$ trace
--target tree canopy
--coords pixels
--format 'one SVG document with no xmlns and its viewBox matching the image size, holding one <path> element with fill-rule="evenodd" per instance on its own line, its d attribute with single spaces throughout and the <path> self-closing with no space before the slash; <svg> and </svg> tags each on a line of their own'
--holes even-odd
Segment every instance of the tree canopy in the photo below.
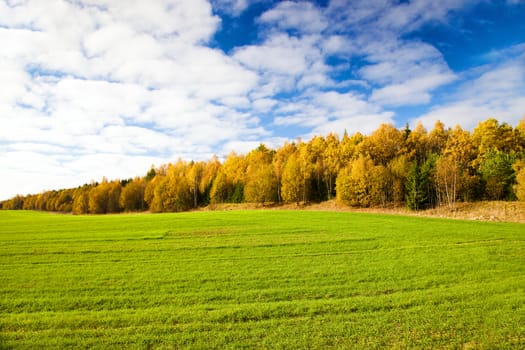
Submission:
<svg viewBox="0 0 525 350">
<path fill-rule="evenodd" d="M 453 207 L 457 201 L 496 200 L 525 200 L 525 118 L 515 127 L 490 119 L 482 122 L 471 132 L 460 127 L 448 128 L 439 121 L 429 132 L 419 123 L 413 131 L 407 126 L 401 129 L 385 123 L 369 135 L 344 133 L 342 138 L 333 133 L 326 136 L 316 136 L 307 142 L 299 140 L 273 150 L 262 144 L 245 155 L 232 152 L 221 164 L 217 157 L 199 162 L 181 160 L 149 169 L 144 176 L 125 180 L 103 180 L 73 188 L 48 191 L 37 194 L 19 195 L 0 203 L 1 209 L 23 209 L 66 212 L 77 214 L 98 214 L 148 210 L 156 212 L 188 210 L 214 203 L 229 203 L 250 202 L 262 204 L 279 202 L 292 203 L 318 202 L 335 198 L 340 203 L 357 207 L 404 205 L 415 210 L 442 205 Z"/>
</svg>

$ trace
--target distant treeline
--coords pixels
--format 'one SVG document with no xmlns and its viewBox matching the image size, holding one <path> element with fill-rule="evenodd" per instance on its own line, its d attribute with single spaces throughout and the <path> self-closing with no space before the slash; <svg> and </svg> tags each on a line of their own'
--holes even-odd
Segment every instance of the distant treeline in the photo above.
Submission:
<svg viewBox="0 0 525 350">
<path fill-rule="evenodd" d="M 307 142 L 299 141 L 285 144 L 274 151 L 262 144 L 244 156 L 231 152 L 222 164 L 216 156 L 206 162 L 179 161 L 150 169 L 145 176 L 127 180 L 104 180 L 76 188 L 48 191 L 39 194 L 15 197 L 0 203 L 1 209 L 21 209 L 94 214 L 149 210 L 155 212 L 184 211 L 211 204 L 251 202 L 260 203 L 295 203 L 318 202 L 336 198 L 339 203 L 360 207 L 402 205 L 417 210 L 446 204 L 453 208 L 457 201 L 498 200 L 525 200 L 525 117 L 515 128 L 491 118 L 480 123 L 472 133 L 458 126 L 448 129 L 439 121 L 429 133 L 420 123 L 413 131 L 408 126 L 400 130 L 385 123 L 367 137 L 358 132 L 352 135 L 345 134 L 341 139 L 334 133 L 325 137 L 317 136 Z"/>
</svg>

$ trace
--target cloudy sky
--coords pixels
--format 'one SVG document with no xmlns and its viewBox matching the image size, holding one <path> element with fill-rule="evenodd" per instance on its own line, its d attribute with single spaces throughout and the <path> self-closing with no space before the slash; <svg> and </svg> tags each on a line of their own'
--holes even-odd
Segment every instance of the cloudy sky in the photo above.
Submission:
<svg viewBox="0 0 525 350">
<path fill-rule="evenodd" d="M 244 153 L 262 142 L 274 148 L 286 141 L 331 132 L 370 132 L 383 123 L 414 126 L 420 119 L 429 130 L 438 118 L 450 127 L 458 123 L 471 130 L 479 121 L 493 116 L 514 126 L 525 114 L 525 0 L 438 0 L 346 0 L 300 1 L 241 0 L 0 0 L 0 199 L 50 189 L 72 187 L 103 178 L 127 178 L 144 174 L 152 164 L 158 165 L 179 159 L 206 160 L 215 154 L 221 157 L 233 150 Z"/>
</svg>

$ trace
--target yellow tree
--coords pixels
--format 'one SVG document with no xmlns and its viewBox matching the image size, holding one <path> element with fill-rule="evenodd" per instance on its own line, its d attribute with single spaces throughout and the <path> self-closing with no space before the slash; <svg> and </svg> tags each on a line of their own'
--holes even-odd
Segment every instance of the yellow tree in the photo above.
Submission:
<svg viewBox="0 0 525 350">
<path fill-rule="evenodd" d="M 496 119 L 491 118 L 479 123 L 472 134 L 472 140 L 478 149 L 478 156 L 476 162 L 477 165 L 479 165 L 486 153 L 492 150 L 500 151 L 507 153 L 515 149 L 516 141 L 514 132 L 512 127 L 505 123 L 500 124 Z"/>
<path fill-rule="evenodd" d="M 340 169 L 341 165 L 340 148 L 340 144 L 337 135 L 330 133 L 326 138 L 326 144 L 325 148 L 323 152 L 324 168 L 324 175 L 327 186 L 328 199 L 331 199 L 334 194 L 335 180 Z"/>
<path fill-rule="evenodd" d="M 435 176 L 436 185 L 438 190 L 438 201 L 440 202 L 445 201 L 449 207 L 449 208 L 454 209 L 458 194 L 461 190 L 461 173 L 458 162 L 451 156 L 445 156 L 438 159 L 436 163 Z"/>
<path fill-rule="evenodd" d="M 244 155 L 238 155 L 232 151 L 222 165 L 221 169 L 223 174 L 225 175 L 225 180 L 227 197 L 224 201 L 229 202 L 239 203 L 243 201 L 244 197 L 243 190 L 244 192 L 244 186 L 247 164 L 246 159 Z"/>
<path fill-rule="evenodd" d="M 296 152 L 296 147 L 294 143 L 285 142 L 285 143 L 282 147 L 278 148 L 272 162 L 276 179 L 277 187 L 277 197 L 279 204 L 282 200 L 281 187 L 282 179 L 282 175 L 284 171 L 284 168 L 290 155 Z"/>
<path fill-rule="evenodd" d="M 403 150 L 404 138 L 403 133 L 390 124 L 381 124 L 379 128 L 373 132 L 370 136 L 364 138 L 364 139 L 360 146 L 361 154 L 367 155 L 377 164 L 387 165 L 389 161 L 399 154 Z"/>
<path fill-rule="evenodd" d="M 198 205 L 200 183 L 203 176 L 206 165 L 204 162 L 191 162 L 187 169 L 187 179 L 190 185 L 191 190 L 193 197 L 193 206 L 195 209 Z"/>
<path fill-rule="evenodd" d="M 410 162 L 407 156 L 402 154 L 391 160 L 387 165 L 389 177 L 388 185 L 390 189 L 390 199 L 396 204 L 402 203 L 405 199 L 405 185 L 408 174 L 410 167 Z"/>
<path fill-rule="evenodd" d="M 221 165 L 216 155 L 214 155 L 209 161 L 205 163 L 199 185 L 199 190 L 202 195 L 202 204 L 205 205 L 209 204 L 210 200 L 210 194 L 213 183 L 221 167 Z"/>
<path fill-rule="evenodd" d="M 457 168 L 459 175 L 457 190 L 457 195 L 462 199 L 466 201 L 470 200 L 478 196 L 480 184 L 480 179 L 477 173 L 475 166 L 477 154 L 477 148 L 475 143 L 472 138 L 471 134 L 457 125 L 454 129 L 449 131 L 447 141 L 445 147 L 442 152 L 442 156 L 455 163 L 454 168 Z"/>
<path fill-rule="evenodd" d="M 327 146 L 325 138 L 321 136 L 315 136 L 307 143 L 307 151 L 310 157 L 307 160 L 310 164 L 313 173 L 312 192 L 311 197 L 319 201 L 326 200 L 328 196 L 328 187 L 325 182 L 325 171 L 326 167 L 324 154 L 326 150 Z"/>
<path fill-rule="evenodd" d="M 445 129 L 445 125 L 439 120 L 435 123 L 434 127 L 430 132 L 428 136 L 428 146 L 431 153 L 437 154 L 441 154 L 443 149 L 444 149 L 447 142 L 448 134 L 448 130 Z"/>
<path fill-rule="evenodd" d="M 253 202 L 263 204 L 266 202 L 273 202 L 276 197 L 276 180 L 272 164 L 264 163 L 258 163 L 251 167 L 248 173 L 244 191 L 245 200 L 248 202 Z"/>
<path fill-rule="evenodd" d="M 102 214 L 107 213 L 108 192 L 109 188 L 109 184 L 108 180 L 104 177 L 100 183 L 92 188 L 89 193 L 89 200 L 88 202 L 89 212 L 93 214 Z"/>
<path fill-rule="evenodd" d="M 300 178 L 302 182 L 301 188 L 302 190 L 302 200 L 304 204 L 310 200 L 311 191 L 311 187 L 310 182 L 312 178 L 313 168 L 314 170 L 313 158 L 312 151 L 310 145 L 299 141 L 297 148 L 297 158 L 299 166 L 300 172 Z"/>
<path fill-rule="evenodd" d="M 370 157 L 361 155 L 359 158 L 350 163 L 350 165 L 342 169 L 338 175 L 336 183 L 337 197 L 338 202 L 353 206 L 367 207 L 386 203 L 386 189 L 384 180 L 387 176 L 388 169 L 381 165 L 375 165 L 373 161 Z"/>
<path fill-rule="evenodd" d="M 519 201 L 525 201 L 525 160 L 520 160 L 515 163 L 513 167 L 516 172 L 516 183 L 514 187 L 515 194 Z"/>
<path fill-rule="evenodd" d="M 137 177 L 131 181 L 126 184 L 122 189 L 120 194 L 119 203 L 121 207 L 124 211 L 140 211 L 146 209 L 146 205 L 144 197 L 146 185 L 144 179 Z"/>
<path fill-rule="evenodd" d="M 430 149 L 429 141 L 427 131 L 423 126 L 421 122 L 419 122 L 414 130 L 411 131 L 406 140 L 406 152 L 402 152 L 409 157 L 409 160 L 416 160 L 420 165 L 425 161 Z"/>
<path fill-rule="evenodd" d="M 151 211 L 156 212 L 162 212 L 162 205 L 159 197 L 154 194 L 156 189 L 164 179 L 166 176 L 164 172 L 155 171 L 157 172 L 151 180 L 147 182 L 145 189 L 144 195 L 144 199 L 148 206 Z"/>
<path fill-rule="evenodd" d="M 87 214 L 89 210 L 89 199 L 90 185 L 85 185 L 80 187 L 74 191 L 73 195 L 73 199 L 72 212 L 75 214 Z"/>
<path fill-rule="evenodd" d="M 364 139 L 363 135 L 358 132 L 353 135 L 349 137 L 346 131 L 345 131 L 339 147 L 339 155 L 340 167 L 346 167 L 350 162 L 358 157 L 359 150 L 360 146 Z"/>
<path fill-rule="evenodd" d="M 302 180 L 302 172 L 300 164 L 300 160 L 298 158 L 298 151 L 289 156 L 283 169 L 282 178 L 281 193 L 283 201 L 288 202 L 294 202 L 298 204 L 301 200 L 302 196 L 304 183 Z"/>
<path fill-rule="evenodd" d="M 521 119 L 517 126 L 516 126 L 514 130 L 515 138 L 515 145 L 516 143 L 515 149 L 516 153 L 520 153 L 525 151 L 525 118 Z"/>
<path fill-rule="evenodd" d="M 268 149 L 265 145 L 261 144 L 259 147 L 249 153 L 246 158 L 247 163 L 244 188 L 244 197 L 247 202 L 263 203 L 275 200 L 277 191 L 276 178 L 272 162 L 275 151 Z"/>
<path fill-rule="evenodd" d="M 227 202 L 230 198 L 233 185 L 229 181 L 227 177 L 222 168 L 220 168 L 215 178 L 211 187 L 210 194 L 210 200 L 212 204 L 215 204 Z"/>
<path fill-rule="evenodd" d="M 180 160 L 177 163 L 168 165 L 166 175 L 158 183 L 154 190 L 154 196 L 157 207 L 161 211 L 176 212 L 188 210 L 192 207 L 192 192 L 186 175 L 187 164 Z"/>
</svg>

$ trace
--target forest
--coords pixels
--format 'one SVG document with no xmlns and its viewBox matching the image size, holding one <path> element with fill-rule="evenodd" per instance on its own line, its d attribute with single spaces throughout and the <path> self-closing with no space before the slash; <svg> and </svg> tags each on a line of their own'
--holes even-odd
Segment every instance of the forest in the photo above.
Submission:
<svg viewBox="0 0 525 350">
<path fill-rule="evenodd" d="M 384 124 L 369 135 L 344 133 L 342 138 L 333 133 L 324 136 L 315 136 L 311 140 L 286 143 L 277 149 L 270 149 L 263 144 L 246 154 L 230 153 L 222 163 L 216 155 L 207 161 L 179 161 L 151 168 L 144 176 L 123 180 L 103 180 L 73 188 L 47 191 L 37 194 L 19 195 L 0 203 L 0 208 L 51 211 L 79 214 L 98 214 L 136 211 L 169 212 L 185 211 L 220 203 L 240 203 L 245 202 L 263 204 L 295 203 L 300 204 L 336 199 L 338 203 L 356 207 L 381 207 L 406 206 L 414 211 L 445 205 L 453 209 L 458 201 L 501 200 L 525 200 L 525 117 L 514 127 L 492 118 L 481 122 L 472 132 L 458 126 L 451 128 L 438 121 L 429 132 L 419 123 L 412 131 L 409 126 L 399 129 L 390 124 Z"/>
</svg>

